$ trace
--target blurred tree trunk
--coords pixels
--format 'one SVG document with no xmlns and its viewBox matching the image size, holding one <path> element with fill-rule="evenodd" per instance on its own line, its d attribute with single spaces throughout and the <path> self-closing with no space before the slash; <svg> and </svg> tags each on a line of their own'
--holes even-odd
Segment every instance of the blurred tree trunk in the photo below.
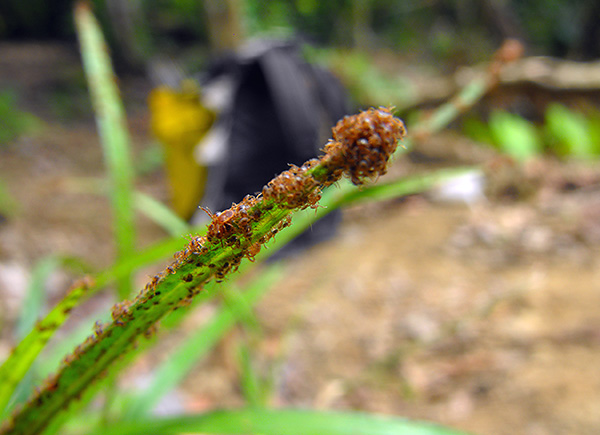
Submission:
<svg viewBox="0 0 600 435">
<path fill-rule="evenodd" d="M 242 22 L 241 12 L 243 4 L 243 0 L 204 0 L 204 5 L 208 18 L 208 26 L 211 44 L 211 48 L 216 51 L 234 50 L 244 42 L 245 38 L 245 34 Z"/>
</svg>

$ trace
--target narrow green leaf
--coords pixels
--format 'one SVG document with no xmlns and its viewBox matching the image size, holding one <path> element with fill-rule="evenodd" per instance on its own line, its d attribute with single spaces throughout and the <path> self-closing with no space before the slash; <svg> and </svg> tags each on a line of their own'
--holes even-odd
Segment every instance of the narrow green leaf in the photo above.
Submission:
<svg viewBox="0 0 600 435">
<path fill-rule="evenodd" d="M 13 350 L 10 355 L 0 368 L 0 409 L 5 409 L 14 389 L 29 369 L 36 358 L 57 329 L 61 326 L 68 317 L 70 312 L 86 295 L 88 287 L 87 281 L 83 281 L 79 284 L 74 285 L 67 295 L 41 320 L 34 327 Z"/>
<path fill-rule="evenodd" d="M 189 233 L 191 229 L 190 225 L 178 216 L 170 209 L 162 203 L 148 195 L 138 192 L 135 195 L 135 203 L 138 210 L 139 210 L 154 222 L 160 226 L 172 236 L 180 236 Z"/>
<path fill-rule="evenodd" d="M 99 26 L 86 2 L 79 2 L 75 10 L 75 21 L 80 44 L 83 63 L 88 82 L 100 137 L 111 185 L 110 194 L 114 216 L 113 226 L 116 239 L 118 258 L 125 258 L 135 251 L 135 236 L 132 187 L 133 181 L 133 167 L 131 162 L 129 140 L 124 108 L 119 96 L 107 48 Z M 131 276 L 122 276 L 117 283 L 120 299 L 128 297 L 131 292 Z"/>
<path fill-rule="evenodd" d="M 258 375 L 252 366 L 251 352 L 247 343 L 241 342 L 238 347 L 237 354 L 241 377 L 240 382 L 243 395 L 248 406 L 253 408 L 264 405 L 261 390 L 261 383 Z"/>
<path fill-rule="evenodd" d="M 60 262 L 58 258 L 54 256 L 48 256 L 39 261 L 34 268 L 31 274 L 30 280 L 21 310 L 16 329 L 16 334 L 17 338 L 22 339 L 27 333 L 33 329 L 36 321 L 40 316 L 46 300 L 45 284 L 53 271 L 59 266 Z M 31 376 L 26 375 L 34 360 L 22 360 L 18 367 L 20 371 L 7 378 L 0 372 L 0 379 L 5 379 L 0 388 L 0 415 L 4 417 L 9 410 L 7 405 L 12 396 L 11 407 L 23 400 L 30 394 L 31 386 Z M 22 376 L 21 380 L 18 376 Z"/>
<path fill-rule="evenodd" d="M 46 300 L 46 295 L 45 286 L 47 281 L 50 276 L 60 265 L 60 260 L 55 256 L 51 255 L 43 258 L 36 264 L 32 271 L 27 291 L 17 325 L 16 333 L 17 337 L 21 339 L 34 327 L 35 321 L 39 318 Z"/>
<path fill-rule="evenodd" d="M 467 435 L 464 432 L 425 422 L 421 422 L 395 417 L 376 416 L 371 414 L 324 412 L 303 410 L 243 409 L 219 411 L 193 416 L 182 416 L 173 418 L 142 420 L 135 422 L 123 422 L 104 428 L 96 434 L 109 435 L 130 435 L 154 433 L 164 435 L 186 433 L 241 435 L 255 434 L 270 435 Z"/>
</svg>

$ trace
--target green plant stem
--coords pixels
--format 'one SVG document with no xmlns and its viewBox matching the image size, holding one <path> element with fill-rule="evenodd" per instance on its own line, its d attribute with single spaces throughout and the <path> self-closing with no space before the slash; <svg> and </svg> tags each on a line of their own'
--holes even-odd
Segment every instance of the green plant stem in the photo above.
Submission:
<svg viewBox="0 0 600 435">
<path fill-rule="evenodd" d="M 348 139 L 344 136 L 328 145 L 328 153 L 319 160 L 294 172 L 290 169 L 275 179 L 260 199 L 250 197 L 243 208 L 230 209 L 225 219 L 237 218 L 235 225 L 247 225 L 233 234 L 231 223 L 228 231 L 224 222 L 218 216 L 214 217 L 206 238 L 194 238 L 185 250 L 176 255 L 176 261 L 149 283 L 133 302 L 122 302 L 113 309 L 113 322 L 108 325 L 99 325 L 94 334 L 70 356 L 66 359 L 64 367 L 17 413 L 9 421 L 5 430 L 25 434 L 39 433 L 76 399 L 80 397 L 97 379 L 108 374 L 118 359 L 131 352 L 136 339 L 151 332 L 151 328 L 166 314 L 197 295 L 205 284 L 214 277 L 221 279 L 256 246 L 260 246 L 280 228 L 294 208 L 306 207 L 316 200 L 312 194 L 324 184 L 330 184 L 340 178 L 345 170 L 354 178 L 359 177 L 349 162 L 362 161 L 366 158 L 378 158 L 371 164 L 383 170 L 389 156 L 404 133 L 402 123 L 387 112 L 371 110 L 353 118 L 347 118 L 339 126 L 341 133 L 348 130 Z M 347 162 L 346 157 L 357 139 L 356 132 L 383 139 L 382 148 L 356 147 L 362 154 L 355 155 Z M 365 130 L 354 128 L 354 124 L 364 126 Z"/>
</svg>

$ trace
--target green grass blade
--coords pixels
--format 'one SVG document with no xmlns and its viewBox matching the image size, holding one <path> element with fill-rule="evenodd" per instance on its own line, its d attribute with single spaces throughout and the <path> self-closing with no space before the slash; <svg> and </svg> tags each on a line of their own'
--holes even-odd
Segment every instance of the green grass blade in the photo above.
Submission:
<svg viewBox="0 0 600 435">
<path fill-rule="evenodd" d="M 191 229 L 190 225 L 179 217 L 170 209 L 162 203 L 148 195 L 137 192 L 135 195 L 135 202 L 136 208 L 157 224 L 167 231 L 172 236 L 180 236 L 189 233 Z"/>
<path fill-rule="evenodd" d="M 253 408 L 265 405 L 261 386 L 261 382 L 258 375 L 252 366 L 252 361 L 251 352 L 247 342 L 242 342 L 238 345 L 237 354 L 238 364 L 240 372 L 240 384 L 243 396 L 246 402 L 246 405 Z"/>
<path fill-rule="evenodd" d="M 17 324 L 16 329 L 16 334 L 17 338 L 22 339 L 27 333 L 33 329 L 36 321 L 40 316 L 46 300 L 45 284 L 50 275 L 60 264 L 59 259 L 54 256 L 48 256 L 39 261 L 34 268 L 31 274 L 30 280 Z M 12 376 L 0 386 L 0 416 L 4 417 L 9 409 L 7 405 L 12 395 L 12 405 L 25 399 L 30 392 L 30 385 L 23 385 L 31 383 L 31 378 L 27 373 L 33 361 L 23 361 L 18 365 L 21 372 Z M 7 379 L 0 372 L 0 379 Z M 19 379 L 19 375 L 24 376 Z M 28 378 L 30 381 L 26 382 Z"/>
<path fill-rule="evenodd" d="M 322 199 L 322 204 L 327 206 L 330 200 L 332 207 L 346 206 L 366 201 L 381 201 L 424 192 L 451 178 L 476 170 L 476 168 L 452 168 L 450 169 L 444 169 L 429 173 L 420 174 L 370 186 L 362 189 L 358 189 L 349 183 L 340 183 L 340 189 L 329 189 L 328 193 L 331 193 L 331 199 L 329 197 Z"/>
<path fill-rule="evenodd" d="M 89 86 L 108 172 L 111 182 L 110 194 L 114 216 L 114 228 L 118 258 L 125 258 L 134 252 L 135 236 L 132 185 L 133 173 L 124 107 L 120 99 L 106 45 L 98 24 L 91 12 L 87 3 L 79 2 L 75 10 L 75 21 L 80 44 L 84 68 Z M 117 287 L 121 299 L 129 296 L 131 288 L 131 276 L 123 276 L 118 280 Z"/>
<path fill-rule="evenodd" d="M 17 326 L 16 333 L 18 338 L 22 339 L 35 325 L 35 321 L 39 318 L 46 300 L 45 284 L 50 276 L 60 265 L 60 260 L 54 256 L 47 256 L 39 261 L 33 269 L 31 275 L 25 299 L 24 298 L 21 314 Z"/>
<path fill-rule="evenodd" d="M 323 196 L 319 203 L 320 207 L 316 210 L 308 209 L 297 213 L 294 217 L 293 225 L 283 230 L 277 235 L 277 239 L 270 242 L 268 250 L 264 250 L 257 256 L 257 260 L 263 260 L 308 228 L 319 219 L 338 208 L 369 201 L 381 201 L 424 192 L 436 186 L 441 182 L 478 169 L 472 168 L 460 168 L 444 169 L 429 173 L 416 175 L 360 188 L 355 187 L 347 180 L 343 180 L 324 191 Z"/>
<path fill-rule="evenodd" d="M 12 351 L 10 355 L 0 368 L 0 410 L 5 408 L 15 388 L 24 376 L 31 366 L 36 358 L 57 329 L 62 325 L 67 318 L 70 312 L 85 296 L 87 289 L 86 285 L 75 285 L 65 297 L 50 311 L 46 317 L 35 324 L 35 326 Z"/>
<path fill-rule="evenodd" d="M 171 434 L 190 433 L 239 435 L 257 434 L 266 435 L 466 435 L 466 433 L 430 423 L 414 421 L 396 417 L 387 417 L 361 413 L 344 413 L 297 410 L 241 409 L 242 410 L 217 411 L 205 414 L 164 419 L 141 420 L 137 422 L 123 422 L 103 429 L 97 434 L 110 435 L 129 435 L 155 433 L 163 435 Z"/>
</svg>

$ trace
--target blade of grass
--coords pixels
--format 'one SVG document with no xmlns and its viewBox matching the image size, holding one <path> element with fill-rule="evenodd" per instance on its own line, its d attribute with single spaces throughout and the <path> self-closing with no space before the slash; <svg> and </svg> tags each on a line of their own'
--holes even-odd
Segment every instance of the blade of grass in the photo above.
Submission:
<svg viewBox="0 0 600 435">
<path fill-rule="evenodd" d="M 70 293 L 41 321 L 37 328 L 20 343 L 11 356 L 0 369 L 0 379 L 6 382 L 0 382 L 0 390 L 16 372 L 15 367 L 29 367 L 54 332 L 66 319 L 70 310 L 99 289 L 109 284 L 115 277 L 128 274 L 135 269 L 164 257 L 182 246 L 181 238 L 173 238 L 157 244 L 129 258 L 125 259 L 98 275 L 92 280 L 95 284 L 88 288 L 82 285 L 74 287 Z M 270 242 L 269 249 L 263 249 L 256 258 L 263 261 L 321 217 L 338 207 L 365 200 L 381 200 L 424 191 L 445 179 L 465 171 L 465 169 L 440 171 L 435 173 L 415 176 L 361 189 L 357 189 L 345 180 L 341 181 L 338 187 L 333 186 L 324 193 L 321 203 L 324 207 L 320 207 L 317 211 L 307 210 L 298 213 L 294 219 L 294 224 L 280 232 L 276 240 Z M 243 263 L 239 270 L 243 270 L 248 264 Z M 85 285 L 90 286 L 89 280 Z M 166 318 L 164 324 L 169 323 Z"/>
<path fill-rule="evenodd" d="M 64 322 L 72 308 L 76 306 L 85 293 L 86 289 L 83 284 L 71 290 L 68 295 L 58 303 L 43 320 L 39 321 L 31 331 L 21 341 L 13 350 L 10 355 L 0 368 L 0 409 L 5 409 L 8 402 L 16 387 L 23 378 L 33 363 L 33 362 L 53 334 L 57 327 L 56 325 L 60 325 Z"/>
<path fill-rule="evenodd" d="M 261 382 L 258 375 L 252 366 L 252 362 L 251 353 L 247 342 L 241 341 L 238 346 L 237 353 L 238 364 L 240 371 L 240 384 L 247 406 L 254 408 L 265 405 L 263 398 L 265 397 L 262 393 Z"/>
<path fill-rule="evenodd" d="M 31 274 L 30 280 L 26 291 L 16 329 L 16 337 L 22 339 L 35 326 L 35 321 L 39 318 L 46 301 L 45 285 L 47 280 L 60 264 L 59 259 L 55 256 L 47 256 L 38 261 Z M 20 371 L 9 377 L 4 371 L 0 371 L 0 408 L 1 410 L 0 415 L 3 419 L 10 410 L 13 405 L 26 399 L 26 396 L 30 394 L 31 390 L 31 376 L 25 376 L 31 366 L 28 364 L 20 364 L 15 367 Z M 11 406 L 7 406 L 10 400 Z"/>
<path fill-rule="evenodd" d="M 96 434 L 109 435 L 129 435 L 155 433 L 166 434 L 192 433 L 242 435 L 257 433 L 264 435 L 394 435 L 402 434 L 411 435 L 467 435 L 464 432 L 429 423 L 394 417 L 387 417 L 361 413 L 343 413 L 285 409 L 281 410 L 251 408 L 245 409 L 213 412 L 204 414 L 161 419 L 147 419 L 134 422 L 121 422 L 113 426 L 104 428 Z"/>
<path fill-rule="evenodd" d="M 137 192 L 135 194 L 135 202 L 136 208 L 149 218 L 168 232 L 172 236 L 180 236 L 190 232 L 191 226 L 186 222 L 180 218 L 169 208 L 159 201 L 148 195 Z"/>
<path fill-rule="evenodd" d="M 166 231 L 173 236 L 179 236 L 190 231 L 191 227 L 188 223 L 181 219 L 176 213 L 159 201 L 149 195 L 133 190 L 132 193 L 134 200 L 135 208 L 164 229 Z M 93 177 L 70 177 L 69 190 L 80 193 L 88 193 L 98 195 L 106 195 L 110 196 L 109 184 L 106 179 Z"/>
<path fill-rule="evenodd" d="M 319 203 L 320 207 L 315 210 L 309 209 L 298 212 L 294 217 L 293 225 L 278 232 L 277 239 L 269 242 L 268 248 L 261 251 L 256 257 L 257 261 L 263 261 L 291 240 L 310 227 L 313 223 L 327 214 L 338 208 L 369 201 L 381 201 L 424 192 L 444 181 L 478 169 L 472 168 L 456 168 L 439 170 L 431 173 L 421 174 L 402 178 L 358 189 L 347 180 L 343 180 L 325 190 Z"/>
<path fill-rule="evenodd" d="M 35 321 L 39 318 L 46 300 L 45 285 L 50 276 L 60 265 L 60 259 L 54 255 L 50 255 L 39 260 L 32 271 L 29 284 L 26 293 L 17 325 L 16 332 L 17 337 L 21 339 L 34 327 Z"/>
<path fill-rule="evenodd" d="M 84 68 L 88 82 L 97 123 L 111 185 L 110 194 L 114 218 L 113 226 L 116 240 L 117 258 L 126 258 L 134 252 L 135 244 L 135 236 L 132 187 L 133 175 L 128 134 L 124 108 L 120 99 L 106 45 L 98 24 L 93 16 L 87 3 L 79 2 L 75 10 L 75 20 L 81 51 Z M 121 276 L 116 283 L 120 299 L 126 298 L 131 292 L 131 276 Z"/>
</svg>

